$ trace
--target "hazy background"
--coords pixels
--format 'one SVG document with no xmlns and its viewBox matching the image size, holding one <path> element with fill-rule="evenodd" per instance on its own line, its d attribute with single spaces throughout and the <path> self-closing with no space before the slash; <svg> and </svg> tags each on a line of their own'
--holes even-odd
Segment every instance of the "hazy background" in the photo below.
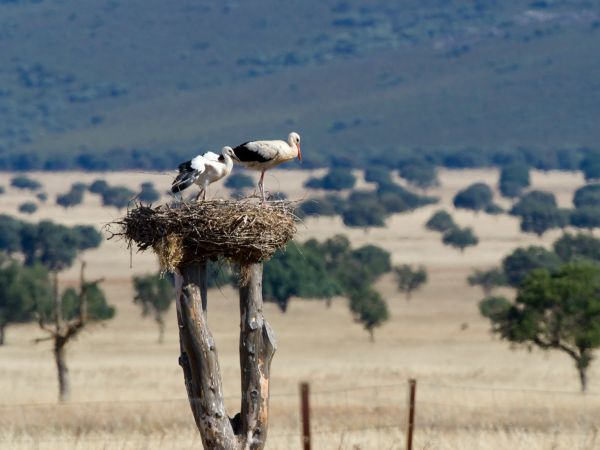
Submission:
<svg viewBox="0 0 600 450">
<path fill-rule="evenodd" d="M 536 152 L 598 145 L 600 131 L 597 122 L 600 111 L 600 7 L 597 2 L 581 0 L 426 1 L 243 1 L 135 0 L 0 0 L 0 169 L 71 168 L 97 169 L 127 167 L 168 168 L 192 150 L 234 145 L 258 137 L 284 137 L 293 129 L 302 134 L 307 164 L 325 164 L 332 155 L 352 155 L 356 152 L 386 155 L 405 149 L 423 148 L 427 153 L 453 150 L 512 151 L 522 146 Z M 107 161 L 102 154 L 113 151 Z"/>
</svg>

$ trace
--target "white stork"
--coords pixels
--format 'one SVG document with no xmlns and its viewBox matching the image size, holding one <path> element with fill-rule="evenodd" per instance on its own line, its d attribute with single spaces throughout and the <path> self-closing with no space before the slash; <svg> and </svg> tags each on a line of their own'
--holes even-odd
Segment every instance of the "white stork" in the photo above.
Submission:
<svg viewBox="0 0 600 450">
<path fill-rule="evenodd" d="M 235 155 L 231 147 L 226 146 L 222 148 L 221 156 L 211 152 L 207 152 L 179 165 L 178 169 L 179 173 L 172 184 L 171 191 L 174 193 L 181 192 L 193 184 L 197 184 L 201 189 L 196 198 L 197 201 L 202 194 L 205 201 L 206 197 L 206 192 L 209 185 L 229 175 L 233 167 L 233 159 Z"/>
<path fill-rule="evenodd" d="M 300 137 L 298 133 L 293 132 L 289 134 L 287 142 L 280 140 L 274 140 L 252 141 L 241 144 L 233 149 L 236 161 L 250 169 L 261 171 L 261 176 L 258 184 L 261 194 L 263 202 L 265 201 L 264 186 L 264 179 L 265 171 L 284 162 L 297 158 L 301 161 L 302 157 L 300 146 Z"/>
</svg>

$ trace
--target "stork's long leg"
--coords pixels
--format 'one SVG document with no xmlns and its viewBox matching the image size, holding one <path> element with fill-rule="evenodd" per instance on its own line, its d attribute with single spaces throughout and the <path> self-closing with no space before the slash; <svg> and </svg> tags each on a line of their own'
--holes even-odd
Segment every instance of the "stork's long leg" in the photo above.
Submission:
<svg viewBox="0 0 600 450">
<path fill-rule="evenodd" d="M 258 185 L 261 193 L 263 203 L 265 202 L 264 185 L 264 180 L 265 170 L 263 170 L 260 177 Z"/>
<path fill-rule="evenodd" d="M 206 194 L 205 190 L 204 188 L 200 190 L 197 195 L 195 201 L 198 202 L 202 194 L 203 197 L 203 200 L 205 200 Z"/>
</svg>

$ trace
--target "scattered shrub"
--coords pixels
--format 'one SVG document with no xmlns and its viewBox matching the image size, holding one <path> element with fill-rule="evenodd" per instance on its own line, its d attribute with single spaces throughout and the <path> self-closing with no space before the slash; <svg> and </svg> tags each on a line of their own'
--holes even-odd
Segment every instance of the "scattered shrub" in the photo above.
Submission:
<svg viewBox="0 0 600 450">
<path fill-rule="evenodd" d="M 18 189 L 27 190 L 36 190 L 42 187 L 41 183 L 24 175 L 20 175 L 15 177 L 11 181 L 11 186 Z"/>
<path fill-rule="evenodd" d="M 38 208 L 36 204 L 32 202 L 27 202 L 20 204 L 18 209 L 21 213 L 28 214 L 32 214 L 36 212 Z"/>
</svg>

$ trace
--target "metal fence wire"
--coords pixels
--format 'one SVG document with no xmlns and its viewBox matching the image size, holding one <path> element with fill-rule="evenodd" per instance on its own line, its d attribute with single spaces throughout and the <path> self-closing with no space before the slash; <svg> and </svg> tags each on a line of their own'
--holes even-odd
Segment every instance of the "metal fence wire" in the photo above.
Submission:
<svg viewBox="0 0 600 450">
<path fill-rule="evenodd" d="M 511 438 L 521 441 L 541 442 L 539 448 L 600 449 L 600 395 L 595 393 L 581 394 L 571 392 L 469 385 L 458 385 L 419 381 L 414 396 L 414 448 L 469 448 L 467 443 L 474 439 L 495 436 L 509 446 Z M 0 404 L 0 449 L 125 449 L 202 448 L 186 398 L 136 401 L 96 401 L 61 404 Z M 270 400 L 270 421 L 267 444 L 268 449 L 409 449 L 410 382 L 391 384 L 347 387 L 326 387 L 316 383 L 294 392 L 274 392 Z M 239 398 L 226 398 L 228 410 L 233 411 L 239 407 Z M 303 410 L 301 399 L 304 388 L 309 393 Z M 538 449 L 534 444 L 523 444 L 523 449 Z"/>
</svg>

